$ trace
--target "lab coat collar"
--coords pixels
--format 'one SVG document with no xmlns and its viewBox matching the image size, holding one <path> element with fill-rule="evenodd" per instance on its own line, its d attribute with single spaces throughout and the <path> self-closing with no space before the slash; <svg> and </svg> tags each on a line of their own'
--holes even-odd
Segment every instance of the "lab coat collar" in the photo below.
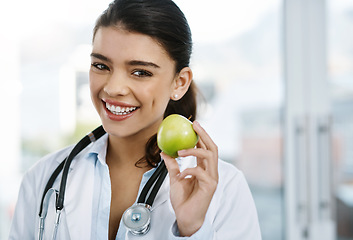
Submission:
<svg viewBox="0 0 353 240">
<path fill-rule="evenodd" d="M 74 168 L 76 164 L 76 159 L 95 159 L 96 154 L 97 155 L 104 156 L 104 160 L 105 158 L 107 149 L 108 139 L 108 134 L 106 134 L 94 142 L 91 143 L 84 149 L 75 157 L 70 165 L 70 170 L 74 169 Z M 60 163 L 67 157 L 74 147 L 76 145 L 71 145 L 63 150 L 63 157 L 57 157 L 56 160 L 59 164 Z"/>
<path fill-rule="evenodd" d="M 87 154 L 88 154 L 89 157 L 94 156 L 94 155 L 97 156 L 96 160 L 98 159 L 102 165 L 105 165 L 106 163 L 106 159 L 108 143 L 108 134 L 102 136 L 102 138 L 98 140 L 97 141 L 92 147 Z"/>
</svg>

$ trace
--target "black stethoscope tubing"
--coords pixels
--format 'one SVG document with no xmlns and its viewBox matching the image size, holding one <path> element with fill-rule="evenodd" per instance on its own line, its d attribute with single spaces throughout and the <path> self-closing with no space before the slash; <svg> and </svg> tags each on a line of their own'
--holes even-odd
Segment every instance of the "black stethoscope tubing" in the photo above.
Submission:
<svg viewBox="0 0 353 240">
<path fill-rule="evenodd" d="M 59 166 L 55 169 L 47 183 L 42 197 L 41 202 L 39 214 L 40 218 L 42 216 L 43 206 L 45 196 L 48 191 L 53 185 L 57 177 L 63 169 L 63 171 L 59 191 L 56 202 L 56 210 L 62 210 L 63 206 L 67 179 L 70 165 L 74 157 L 92 142 L 96 141 L 98 139 L 106 133 L 101 125 L 94 130 L 83 138 L 78 142 L 70 153 L 69 156 L 64 159 Z"/>
<path fill-rule="evenodd" d="M 39 217 L 43 219 L 43 207 L 44 203 L 47 193 L 52 187 L 56 179 L 62 170 L 63 171 L 61 179 L 59 191 L 55 191 L 56 195 L 56 204 L 55 204 L 57 212 L 62 210 L 64 206 L 64 201 L 66 186 L 67 179 L 70 165 L 75 156 L 76 156 L 85 148 L 91 143 L 95 141 L 101 137 L 106 133 L 102 126 L 100 126 L 94 130 L 83 138 L 75 145 L 73 149 L 70 153 L 58 166 L 54 171 L 50 177 L 47 183 L 44 191 L 42 196 L 39 213 Z M 157 194 L 168 172 L 165 165 L 163 159 L 155 171 L 146 183 L 141 191 L 136 204 L 141 204 L 145 206 L 149 209 L 151 208 Z M 149 197 L 146 201 L 146 198 L 149 193 Z M 145 234 L 144 230 L 142 234 Z"/>
<path fill-rule="evenodd" d="M 168 172 L 167 173 L 166 167 L 164 161 L 162 161 L 155 171 L 146 183 L 139 196 L 137 203 L 145 203 L 149 205 L 151 207 L 153 203 L 158 191 L 160 188 Z M 155 183 L 154 187 L 153 187 L 147 200 L 146 199 L 147 195 L 153 184 L 154 183 Z M 159 179 L 156 181 L 157 177 Z"/>
</svg>

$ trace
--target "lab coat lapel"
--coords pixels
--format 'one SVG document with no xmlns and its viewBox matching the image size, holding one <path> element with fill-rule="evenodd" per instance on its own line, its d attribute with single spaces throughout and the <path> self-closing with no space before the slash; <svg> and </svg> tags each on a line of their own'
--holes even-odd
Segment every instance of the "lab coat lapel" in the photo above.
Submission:
<svg viewBox="0 0 353 240">
<path fill-rule="evenodd" d="M 162 204 L 169 199 L 169 187 L 170 183 L 169 179 L 169 175 L 167 175 L 161 187 L 158 192 L 153 204 L 151 210 L 152 211 L 156 208 L 160 206 Z"/>
<path fill-rule="evenodd" d="M 165 179 L 156 197 L 151 210 L 154 211 L 152 210 L 158 207 L 158 206 L 162 204 L 169 199 L 170 179 L 168 174 Z M 188 157 L 184 158 L 179 158 L 177 159 L 180 170 L 181 171 L 185 170 L 187 168 L 196 166 L 196 158 L 194 157 Z"/>
<path fill-rule="evenodd" d="M 91 232 L 92 204 L 93 195 L 94 187 L 94 161 L 89 161 L 88 159 L 82 158 L 83 159 L 78 158 L 73 165 L 68 176 L 67 187 L 65 197 L 64 207 L 66 215 L 67 224 L 71 238 L 72 239 L 90 239 Z"/>
</svg>

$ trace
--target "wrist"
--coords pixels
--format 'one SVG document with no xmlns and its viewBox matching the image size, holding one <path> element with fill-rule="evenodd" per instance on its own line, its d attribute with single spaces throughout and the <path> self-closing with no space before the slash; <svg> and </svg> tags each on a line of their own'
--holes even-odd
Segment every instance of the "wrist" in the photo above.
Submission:
<svg viewBox="0 0 353 240">
<path fill-rule="evenodd" d="M 202 227 L 204 220 L 200 221 L 193 221 L 192 223 L 180 222 L 177 221 L 176 223 L 177 223 L 178 230 L 181 237 L 189 237 L 193 235 L 195 233 Z"/>
</svg>

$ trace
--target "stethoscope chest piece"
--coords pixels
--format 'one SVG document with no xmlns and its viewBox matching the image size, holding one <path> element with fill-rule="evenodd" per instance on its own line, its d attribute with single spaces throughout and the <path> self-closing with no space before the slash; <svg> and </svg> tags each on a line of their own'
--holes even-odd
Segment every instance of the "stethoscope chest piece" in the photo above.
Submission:
<svg viewBox="0 0 353 240">
<path fill-rule="evenodd" d="M 149 230 L 150 229 L 151 213 L 150 209 L 151 207 L 147 204 L 137 203 L 126 210 L 123 215 L 123 222 L 128 230 L 134 235 L 142 235 L 146 234 Z"/>
</svg>

